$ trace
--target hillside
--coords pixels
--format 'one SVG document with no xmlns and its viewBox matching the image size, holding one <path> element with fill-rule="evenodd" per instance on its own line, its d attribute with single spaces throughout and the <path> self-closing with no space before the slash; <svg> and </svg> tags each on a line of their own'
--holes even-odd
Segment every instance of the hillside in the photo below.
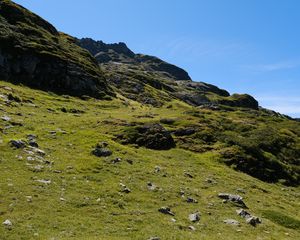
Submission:
<svg viewBox="0 0 300 240">
<path fill-rule="evenodd" d="M 152 56 L 134 53 L 124 43 L 108 44 L 90 39 L 77 39 L 56 30 L 50 23 L 11 1 L 3 0 L 0 4 L 0 181 L 0 240 L 25 239 L 220 239 L 299 239 L 300 233 L 300 124 L 297 120 L 261 107 L 253 97 L 247 94 L 232 94 L 211 84 L 193 81 L 185 70 Z"/>
<path fill-rule="evenodd" d="M 1 30 L 0 35 L 0 77 L 1 79 L 24 84 L 41 89 L 70 94 L 78 96 L 84 95 L 88 95 L 99 98 L 111 93 L 107 85 L 106 81 L 98 67 L 95 60 L 89 53 L 78 47 L 75 43 L 75 39 L 65 34 L 59 32 L 49 23 L 27 10 L 15 4 L 8 0 L 1 0 L 0 5 L 0 26 Z"/>
<path fill-rule="evenodd" d="M 78 45 L 88 50 L 96 59 L 110 84 L 115 87 L 116 91 L 130 99 L 146 104 L 150 104 L 157 107 L 162 106 L 164 102 L 174 99 L 179 99 L 194 106 L 206 105 L 211 106 L 218 104 L 236 107 L 242 107 L 258 109 L 258 102 L 252 97 L 246 94 L 236 94 L 230 95 L 227 91 L 207 83 L 201 82 L 193 82 L 186 71 L 174 65 L 167 63 L 160 59 L 155 57 L 141 54 L 136 54 L 127 47 L 125 43 L 111 44 L 106 44 L 101 41 L 95 41 L 88 38 L 77 40 Z"/>
</svg>

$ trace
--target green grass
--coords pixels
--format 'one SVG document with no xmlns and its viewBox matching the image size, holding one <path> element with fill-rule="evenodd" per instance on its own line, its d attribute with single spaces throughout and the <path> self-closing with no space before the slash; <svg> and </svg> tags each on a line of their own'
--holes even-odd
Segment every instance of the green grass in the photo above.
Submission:
<svg viewBox="0 0 300 240">
<path fill-rule="evenodd" d="M 286 215 L 279 212 L 274 211 L 270 210 L 267 210 L 263 212 L 263 216 L 264 216 L 275 223 L 276 223 L 284 227 L 292 229 L 300 230 L 300 221 L 289 216 L 286 216 Z"/>
<path fill-rule="evenodd" d="M 177 147 L 167 151 L 158 151 L 121 144 L 114 140 L 116 135 L 122 132 L 128 123 L 160 122 L 161 119 L 177 119 L 173 125 L 165 124 L 165 128 L 172 129 L 194 125 L 205 127 L 212 126 L 216 129 L 226 118 L 228 123 L 258 125 L 256 118 L 251 119 L 251 114 L 243 112 L 216 112 L 204 109 L 196 109 L 179 101 L 167 102 L 173 107 L 152 108 L 120 97 L 112 101 L 88 100 L 84 101 L 77 98 L 60 96 L 15 85 L 0 81 L 0 94 L 6 95 L 10 92 L 1 87 L 6 86 L 13 88 L 13 95 L 23 99 L 21 103 L 6 104 L 0 97 L 0 116 L 7 115 L 15 122 L 21 122 L 22 126 L 15 125 L 11 128 L 5 128 L 10 123 L 0 120 L 0 223 L 7 219 L 12 220 L 13 226 L 11 230 L 0 225 L 0 240 L 33 239 L 147 239 L 153 236 L 158 236 L 162 239 L 242 239 L 300 239 L 300 232 L 298 227 L 299 211 L 299 187 L 286 187 L 280 184 L 269 184 L 228 167 L 220 162 L 219 150 L 224 147 L 219 141 L 211 144 L 213 150 L 204 152 L 190 151 L 176 137 Z M 47 153 L 45 159 L 54 163 L 49 165 L 45 164 L 42 172 L 34 172 L 29 164 L 37 165 L 26 160 L 27 154 L 22 150 L 13 150 L 7 143 L 12 139 L 26 139 L 26 134 L 37 134 L 39 146 Z M 236 205 L 224 203 L 216 195 L 221 192 L 237 193 L 242 195 L 251 213 L 262 218 L 263 223 L 255 228 L 249 225 L 235 213 Z M 113 153 L 112 157 L 98 158 L 91 154 L 93 146 L 102 141 L 107 141 Z M 158 209 L 163 206 L 169 206 L 175 213 L 176 223 L 170 221 L 172 217 L 159 213 Z M 201 211 L 201 221 L 195 224 L 189 222 L 188 215 L 197 210 Z M 273 123 L 289 130 L 281 133 L 290 136 L 296 135 L 297 127 L 292 132 L 288 122 Z M 186 203 L 179 193 L 183 189 L 187 195 L 199 200 L 197 204 Z M 226 218 L 234 218 L 242 224 L 239 228 L 222 223 Z M 120 182 L 132 189 L 130 194 L 121 193 Z M 76 109 L 84 112 L 79 114 L 60 111 L 63 107 L 67 109 Z M 159 188 L 154 191 L 149 191 L 146 184 L 150 181 Z M 191 136 L 190 145 L 202 146 L 198 140 Z M 123 158 L 120 163 L 112 164 L 111 160 L 117 157 Z M 51 179 L 51 184 L 38 183 L 42 179 Z M 191 225 L 195 226 L 196 232 L 186 229 Z M 154 172 L 156 165 L 162 169 L 159 173 Z M 184 172 L 192 174 L 193 178 L 185 177 Z M 244 189 L 245 193 L 236 192 L 238 188 Z M 26 196 L 32 196 L 32 202 L 28 202 Z M 56 136 L 49 132 L 56 131 Z M 33 103 L 26 102 L 29 98 Z M 132 160 L 132 165 L 126 160 Z"/>
</svg>

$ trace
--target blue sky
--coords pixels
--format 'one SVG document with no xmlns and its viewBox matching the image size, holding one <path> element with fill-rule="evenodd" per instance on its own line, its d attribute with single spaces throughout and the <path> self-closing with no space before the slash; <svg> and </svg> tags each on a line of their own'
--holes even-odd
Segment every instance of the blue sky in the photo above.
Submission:
<svg viewBox="0 0 300 240">
<path fill-rule="evenodd" d="M 186 69 L 195 81 L 202 81 L 214 84 L 231 92 L 246 93 L 252 94 L 259 101 L 262 106 L 296 117 L 300 117 L 300 33 L 299 29 L 300 19 L 300 1 L 296 0 L 183 0 L 88 0 L 81 1 L 66 0 L 15 0 L 15 1 L 51 22 L 57 29 L 77 37 L 89 37 L 109 43 L 124 41 L 133 51 L 157 56 L 163 59 Z"/>
</svg>

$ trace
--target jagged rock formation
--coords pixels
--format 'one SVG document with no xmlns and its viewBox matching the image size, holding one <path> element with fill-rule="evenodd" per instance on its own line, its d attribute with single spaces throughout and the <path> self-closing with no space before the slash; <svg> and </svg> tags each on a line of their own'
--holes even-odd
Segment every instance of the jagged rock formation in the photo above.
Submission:
<svg viewBox="0 0 300 240">
<path fill-rule="evenodd" d="M 95 41 L 89 38 L 84 38 L 78 41 L 78 45 L 84 48 L 89 50 L 95 57 L 99 63 L 110 63 L 108 62 L 121 63 L 135 65 L 140 67 L 146 71 L 156 72 L 166 77 L 177 80 L 192 80 L 186 71 L 176 66 L 163 61 L 161 59 L 151 56 L 140 54 L 136 54 L 127 47 L 125 43 L 106 44 L 101 41 Z"/>
<path fill-rule="evenodd" d="M 125 43 L 107 44 L 101 41 L 95 41 L 89 38 L 84 38 L 76 41 L 78 45 L 88 50 L 97 60 L 102 70 L 107 73 L 107 78 L 110 83 L 115 86 L 117 91 L 119 91 L 128 98 L 147 104 L 159 106 L 171 99 L 176 98 L 195 106 L 216 104 L 220 104 L 235 107 L 242 107 L 258 109 L 258 102 L 252 97 L 248 95 L 241 95 L 235 94 L 231 96 L 228 92 L 213 85 L 202 82 L 193 82 L 186 71 L 155 57 L 141 54 L 136 54 L 127 47 Z"/>
<path fill-rule="evenodd" d="M 75 40 L 71 37 L 65 34 L 58 32 L 51 24 L 24 8 L 8 0 L 0 1 L 0 78 L 7 81 L 18 82 L 41 89 L 54 91 L 60 93 L 66 93 L 77 96 L 88 95 L 100 98 L 111 92 L 102 73 L 99 69 L 93 57 L 86 51 L 74 44 Z"/>
</svg>

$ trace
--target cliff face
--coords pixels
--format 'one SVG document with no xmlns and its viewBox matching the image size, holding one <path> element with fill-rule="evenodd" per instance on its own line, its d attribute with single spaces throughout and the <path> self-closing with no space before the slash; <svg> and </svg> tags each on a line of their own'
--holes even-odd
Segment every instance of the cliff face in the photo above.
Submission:
<svg viewBox="0 0 300 240">
<path fill-rule="evenodd" d="M 41 18 L 20 6 L 8 0 L 0 1 L 0 78 L 9 81 L 23 83 L 30 86 L 42 89 L 79 96 L 86 94 L 98 98 L 103 97 L 107 94 L 112 94 L 102 73 L 99 69 L 93 57 L 86 51 L 77 46 L 73 38 L 65 34 L 58 32 L 52 25 Z"/>
</svg>

